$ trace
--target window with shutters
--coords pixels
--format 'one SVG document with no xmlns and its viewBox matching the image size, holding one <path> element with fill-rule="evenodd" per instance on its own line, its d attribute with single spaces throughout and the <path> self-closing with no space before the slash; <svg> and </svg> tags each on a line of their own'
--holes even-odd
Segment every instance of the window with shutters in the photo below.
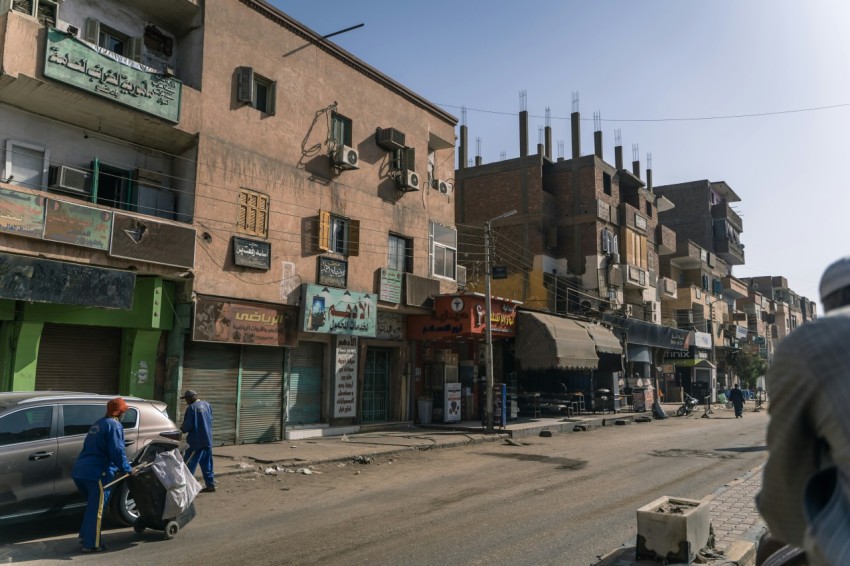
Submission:
<svg viewBox="0 0 850 566">
<path fill-rule="evenodd" d="M 431 244 L 430 248 L 431 260 L 431 273 L 435 276 L 455 280 L 456 276 L 457 250 L 457 230 L 444 226 L 435 222 L 431 222 L 430 227 Z"/>
<path fill-rule="evenodd" d="M 388 260 L 387 267 L 401 272 L 412 273 L 413 253 L 412 239 L 390 233 L 388 239 Z"/>
<path fill-rule="evenodd" d="M 16 11 L 27 14 L 36 18 L 44 26 L 56 27 L 58 4 L 55 0 L 12 0 L 11 8 Z"/>
<path fill-rule="evenodd" d="M 246 189 L 241 189 L 239 195 L 238 229 L 242 232 L 263 237 L 268 237 L 269 196 Z"/>
<path fill-rule="evenodd" d="M 331 131 L 330 133 L 332 142 L 338 146 L 343 145 L 351 147 L 352 145 L 352 120 L 334 111 L 331 116 Z"/>
<path fill-rule="evenodd" d="M 12 140 L 6 140 L 5 170 L 1 178 L 8 183 L 20 185 L 33 189 L 46 190 L 48 182 L 49 151 L 43 146 Z"/>
<path fill-rule="evenodd" d="M 648 269 L 648 254 L 647 237 L 637 232 L 630 229 L 626 229 L 624 234 L 626 242 L 626 261 L 630 264 L 643 269 Z"/>
<path fill-rule="evenodd" d="M 347 256 L 358 256 L 360 240 L 360 221 L 332 214 L 327 211 L 321 210 L 319 216 L 319 230 L 318 247 L 320 251 L 332 252 Z"/>
<path fill-rule="evenodd" d="M 247 103 L 256 109 L 266 114 L 271 115 L 275 115 L 276 86 L 276 82 L 255 73 L 252 67 L 239 67 L 237 70 L 238 85 L 237 90 L 237 97 L 238 101 Z"/>
<path fill-rule="evenodd" d="M 137 62 L 141 61 L 143 37 L 131 37 L 126 34 L 102 24 L 99 20 L 88 18 L 85 25 L 84 39 L 89 42 L 97 45 L 102 48 Z"/>
</svg>

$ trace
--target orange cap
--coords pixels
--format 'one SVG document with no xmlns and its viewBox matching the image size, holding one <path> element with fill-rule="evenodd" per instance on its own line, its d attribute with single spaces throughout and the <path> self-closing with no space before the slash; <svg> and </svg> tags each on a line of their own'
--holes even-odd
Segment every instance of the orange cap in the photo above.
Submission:
<svg viewBox="0 0 850 566">
<path fill-rule="evenodd" d="M 107 416 L 114 417 L 119 416 L 128 410 L 128 407 L 125 401 L 121 397 L 117 397 L 109 401 L 107 405 Z"/>
</svg>

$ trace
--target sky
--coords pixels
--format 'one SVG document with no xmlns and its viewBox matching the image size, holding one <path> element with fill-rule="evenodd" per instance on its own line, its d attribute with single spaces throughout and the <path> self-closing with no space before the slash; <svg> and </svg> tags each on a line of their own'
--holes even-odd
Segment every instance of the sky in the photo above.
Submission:
<svg viewBox="0 0 850 566">
<path fill-rule="evenodd" d="M 742 218 L 746 264 L 732 268 L 736 277 L 783 275 L 796 293 L 817 301 L 820 275 L 833 260 L 850 254 L 850 189 L 842 172 L 850 154 L 850 50 L 850 3 L 845 0 L 646 0 L 370 0 L 362 2 L 335 0 L 271 0 L 272 4 L 322 35 L 363 23 L 363 27 L 331 38 L 336 44 L 459 118 L 465 106 L 472 159 L 479 139 L 484 163 L 519 156 L 518 119 L 521 91 L 525 91 L 529 116 L 529 141 L 533 152 L 546 111 L 550 107 L 554 156 L 558 157 L 558 140 L 564 140 L 565 154 L 570 155 L 569 117 L 576 94 L 581 115 L 582 156 L 593 152 L 593 112 L 601 112 L 605 160 L 614 163 L 615 130 L 620 130 L 625 163 L 632 163 L 632 145 L 638 143 L 642 176 L 651 153 L 654 186 L 695 180 L 726 181 L 742 200 L 732 206 Z"/>
</svg>

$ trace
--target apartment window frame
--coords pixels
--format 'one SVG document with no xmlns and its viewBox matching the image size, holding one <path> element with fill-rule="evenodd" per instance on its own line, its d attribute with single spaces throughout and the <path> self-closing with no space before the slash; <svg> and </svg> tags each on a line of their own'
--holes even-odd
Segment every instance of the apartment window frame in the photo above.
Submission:
<svg viewBox="0 0 850 566">
<path fill-rule="evenodd" d="M 335 214 L 320 209 L 318 223 L 319 223 L 318 250 L 337 254 L 347 257 L 358 256 L 360 247 L 360 221 L 355 219 Z"/>
<path fill-rule="evenodd" d="M 7 182 L 39 190 L 47 190 L 49 175 L 49 149 L 43 145 L 12 139 L 7 139 L 5 146 L 5 158 L 3 175 L 2 180 L 5 181 L 14 175 L 14 156 L 23 154 L 15 148 L 25 150 L 29 156 L 29 152 L 42 153 L 42 168 L 40 181 L 35 187 L 30 183 L 26 184 L 19 180 L 11 179 Z"/>
<path fill-rule="evenodd" d="M 18 1 L 12 0 L 10 3 L 10 10 L 20 13 L 26 14 L 37 19 L 41 25 L 56 27 L 58 19 L 59 3 L 57 0 L 28 0 Z M 28 4 L 29 10 L 27 11 L 20 9 Z M 46 14 L 45 6 L 52 14 Z M 52 15 L 52 19 L 48 16 Z"/>
<path fill-rule="evenodd" d="M 264 114 L 271 116 L 276 114 L 276 81 L 260 74 L 256 73 L 253 67 L 245 66 L 237 67 L 237 100 L 247 104 Z"/>
<path fill-rule="evenodd" d="M 606 172 L 602 172 L 603 188 L 603 194 L 611 196 L 612 194 L 612 176 Z"/>
<path fill-rule="evenodd" d="M 251 189 L 241 188 L 239 192 L 238 203 L 237 228 L 242 233 L 268 238 L 270 207 L 270 196 Z"/>
<path fill-rule="evenodd" d="M 332 144 L 336 147 L 344 146 L 353 147 L 353 120 L 333 110 L 330 119 L 330 126 L 329 137 Z"/>
<path fill-rule="evenodd" d="M 430 251 L 429 249 L 431 273 L 434 277 L 456 281 L 457 275 L 457 258 L 458 254 L 457 237 L 457 230 L 433 221 L 430 224 Z"/>
<path fill-rule="evenodd" d="M 403 273 L 413 273 L 413 241 L 411 238 L 398 234 L 390 232 L 388 235 L 388 250 L 387 267 Z"/>
</svg>

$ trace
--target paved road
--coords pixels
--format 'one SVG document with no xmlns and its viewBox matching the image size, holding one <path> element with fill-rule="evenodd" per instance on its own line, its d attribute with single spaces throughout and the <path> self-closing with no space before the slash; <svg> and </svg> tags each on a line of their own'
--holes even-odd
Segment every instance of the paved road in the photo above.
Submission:
<svg viewBox="0 0 850 566">
<path fill-rule="evenodd" d="M 664 494 L 699 499 L 761 464 L 765 459 L 764 435 L 767 416 L 763 413 L 749 413 L 739 421 L 722 412 L 711 419 L 683 418 L 604 428 L 587 432 L 521 439 L 514 444 L 503 442 L 424 452 L 410 452 L 376 460 L 373 464 L 331 464 L 317 467 L 314 474 L 245 475 L 224 477 L 218 493 L 199 496 L 199 516 L 170 542 L 151 532 L 139 537 L 129 529 L 110 530 L 104 537 L 113 550 L 103 555 L 84 556 L 86 563 L 255 564 L 589 564 L 623 543 L 633 544 L 635 533 L 635 509 Z M 3 537 L 12 544 L 0 547 L 0 562 L 5 554 L 15 561 L 42 559 L 47 564 L 76 560 L 75 522 L 41 524 L 42 534 L 31 528 L 4 529 Z"/>
</svg>

